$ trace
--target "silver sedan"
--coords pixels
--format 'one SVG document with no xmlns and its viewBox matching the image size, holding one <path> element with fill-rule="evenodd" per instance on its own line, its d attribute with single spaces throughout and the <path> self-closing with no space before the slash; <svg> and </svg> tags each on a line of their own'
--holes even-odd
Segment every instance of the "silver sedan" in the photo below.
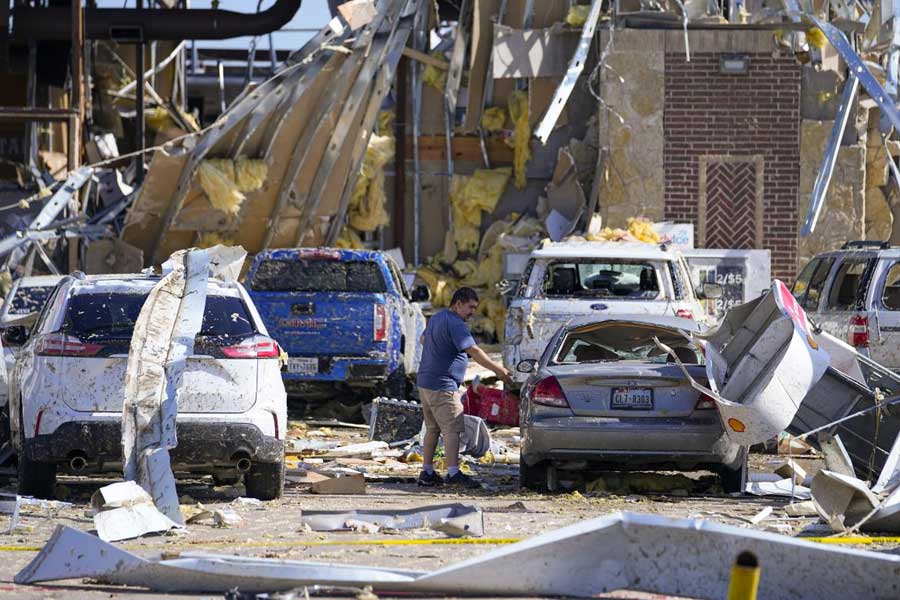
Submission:
<svg viewBox="0 0 900 600">
<path fill-rule="evenodd" d="M 741 491 L 743 466 L 747 452 L 726 437 L 714 400 L 693 389 L 673 357 L 658 346 L 654 338 L 669 346 L 694 379 L 704 384 L 707 380 L 702 351 L 687 340 L 684 333 L 697 331 L 698 324 L 686 319 L 648 315 L 618 315 L 580 319 L 564 326 L 554 335 L 539 361 L 523 360 L 516 369 L 530 374 L 522 390 L 521 426 L 523 442 L 520 465 L 520 482 L 524 487 L 555 490 L 559 470 L 641 470 L 660 469 L 686 471 L 706 469 L 719 473 L 726 492 Z"/>
</svg>

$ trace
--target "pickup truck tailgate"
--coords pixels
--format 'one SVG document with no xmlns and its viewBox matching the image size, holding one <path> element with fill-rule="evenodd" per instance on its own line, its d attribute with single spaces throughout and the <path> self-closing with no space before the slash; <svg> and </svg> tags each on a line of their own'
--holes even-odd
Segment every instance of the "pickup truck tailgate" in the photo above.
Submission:
<svg viewBox="0 0 900 600">
<path fill-rule="evenodd" d="M 342 292 L 254 292 L 254 301 L 271 335 L 286 351 L 290 356 L 306 356 L 363 355 L 377 348 L 374 338 L 374 331 L 376 324 L 376 306 L 384 306 L 385 294 Z"/>
</svg>

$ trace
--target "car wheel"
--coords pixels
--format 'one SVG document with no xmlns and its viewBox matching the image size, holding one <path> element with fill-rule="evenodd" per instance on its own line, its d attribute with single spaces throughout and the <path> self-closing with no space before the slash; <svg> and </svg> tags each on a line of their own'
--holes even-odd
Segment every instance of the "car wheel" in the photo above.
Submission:
<svg viewBox="0 0 900 600">
<path fill-rule="evenodd" d="M 548 466 L 546 462 L 542 461 L 532 465 L 526 464 L 524 457 L 520 457 L 519 469 L 520 477 L 520 485 L 521 487 L 537 491 L 546 491 L 548 480 Z"/>
<path fill-rule="evenodd" d="M 381 388 L 381 395 L 389 398 L 403 400 L 408 399 L 411 386 L 410 382 L 406 374 L 403 355 L 400 355 L 398 367 L 390 374 Z"/>
<path fill-rule="evenodd" d="M 282 497 L 284 487 L 285 465 L 283 459 L 276 463 L 264 463 L 254 462 L 249 470 L 244 476 L 244 480 L 247 496 L 261 500 L 272 500 Z"/>
<path fill-rule="evenodd" d="M 30 496 L 43 499 L 54 499 L 57 474 L 57 467 L 55 463 L 45 463 L 34 461 L 28 458 L 28 454 L 23 440 L 21 447 L 22 451 L 18 454 L 17 475 L 17 490 L 19 495 Z"/>
</svg>

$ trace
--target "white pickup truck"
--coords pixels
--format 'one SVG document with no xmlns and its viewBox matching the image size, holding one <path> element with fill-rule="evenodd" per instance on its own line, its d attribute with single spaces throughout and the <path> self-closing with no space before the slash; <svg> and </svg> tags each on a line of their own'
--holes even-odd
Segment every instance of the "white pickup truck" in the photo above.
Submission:
<svg viewBox="0 0 900 600">
<path fill-rule="evenodd" d="M 682 252 L 664 246 L 641 243 L 602 242 L 570 242 L 547 243 L 532 252 L 509 308 L 505 326 L 503 361 L 517 383 L 521 384 L 528 377 L 514 368 L 523 359 L 539 360 L 549 340 L 558 328 L 571 319 L 593 314 L 649 314 L 679 317 L 704 322 L 711 319 L 700 300 L 718 297 L 722 292 L 721 286 L 706 282 L 696 290 Z"/>
</svg>

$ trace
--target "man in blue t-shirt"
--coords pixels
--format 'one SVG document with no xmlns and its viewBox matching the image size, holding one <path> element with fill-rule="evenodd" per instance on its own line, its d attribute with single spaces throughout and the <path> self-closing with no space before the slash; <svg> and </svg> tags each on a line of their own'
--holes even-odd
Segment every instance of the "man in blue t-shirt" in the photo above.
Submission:
<svg viewBox="0 0 900 600">
<path fill-rule="evenodd" d="M 418 479 L 418 485 L 430 486 L 444 484 L 444 479 L 433 470 L 433 459 L 439 435 L 443 436 L 445 455 L 448 467 L 446 483 L 478 488 L 477 483 L 458 469 L 460 435 L 464 430 L 464 420 L 460 389 L 468 366 L 468 357 L 472 357 L 477 363 L 491 370 L 507 384 L 511 384 L 509 373 L 503 366 L 494 362 L 477 346 L 465 321 L 475 313 L 478 305 L 478 296 L 471 288 L 463 287 L 456 291 L 452 297 L 450 307 L 437 313 L 430 318 L 422 338 L 423 347 L 417 380 L 418 389 L 423 409 L 426 432 L 423 445 L 423 469 Z"/>
</svg>

